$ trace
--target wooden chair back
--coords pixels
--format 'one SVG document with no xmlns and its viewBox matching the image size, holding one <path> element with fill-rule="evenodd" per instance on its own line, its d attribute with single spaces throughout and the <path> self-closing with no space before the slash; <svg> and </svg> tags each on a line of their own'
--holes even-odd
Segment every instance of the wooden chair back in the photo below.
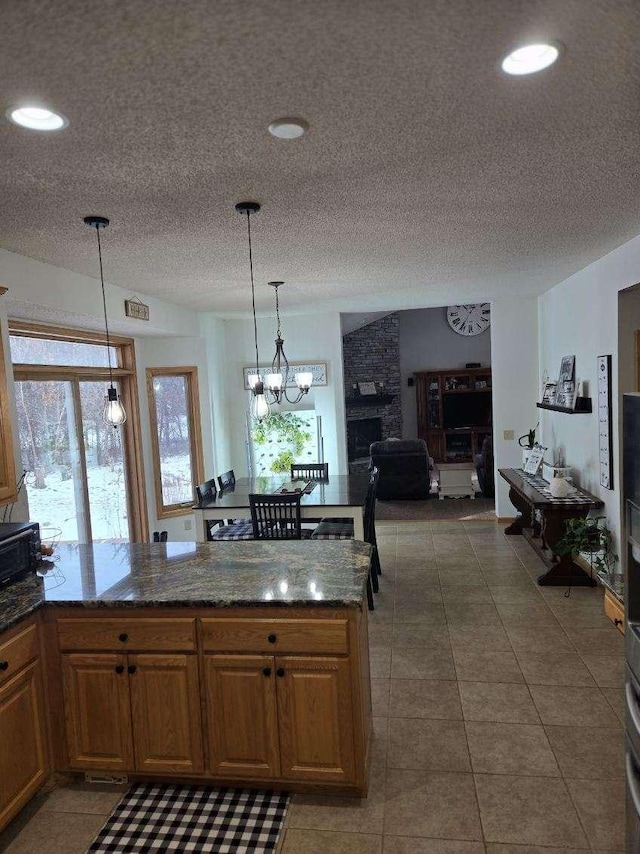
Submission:
<svg viewBox="0 0 640 854">
<path fill-rule="evenodd" d="M 306 463 L 302 464 L 291 464 L 291 479 L 322 480 L 327 480 L 329 475 L 328 470 L 328 463 Z"/>
<path fill-rule="evenodd" d="M 272 539 L 276 540 L 289 539 L 301 539 L 302 535 L 300 506 L 301 496 L 300 492 L 282 495 L 250 494 L 249 499 L 255 539 Z"/>
</svg>

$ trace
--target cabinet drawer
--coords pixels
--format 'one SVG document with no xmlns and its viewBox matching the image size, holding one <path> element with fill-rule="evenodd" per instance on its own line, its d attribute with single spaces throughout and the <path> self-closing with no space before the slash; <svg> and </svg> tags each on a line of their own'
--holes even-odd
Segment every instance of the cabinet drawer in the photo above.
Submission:
<svg viewBox="0 0 640 854">
<path fill-rule="evenodd" d="M 106 650 L 118 652 L 129 651 L 194 651 L 196 647 L 195 626 L 195 619 L 185 618 L 165 619 L 161 618 L 139 619 L 125 617 L 116 619 L 91 618 L 83 619 L 58 619 L 57 624 L 59 647 L 64 650 Z"/>
<path fill-rule="evenodd" d="M 253 619 L 213 618 L 202 620 L 202 635 L 204 651 L 213 652 L 258 652 L 339 654 L 348 652 L 348 625 L 346 620 L 264 619 Z"/>
<path fill-rule="evenodd" d="M 36 625 L 32 624 L 21 631 L 10 640 L 0 646 L 0 684 L 15 674 L 38 655 L 38 637 Z"/>
</svg>

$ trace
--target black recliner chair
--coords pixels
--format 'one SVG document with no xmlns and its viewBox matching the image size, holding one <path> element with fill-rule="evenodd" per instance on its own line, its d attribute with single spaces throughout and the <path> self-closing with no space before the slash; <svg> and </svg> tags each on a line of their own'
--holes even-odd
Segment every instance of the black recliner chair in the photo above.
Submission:
<svg viewBox="0 0 640 854">
<path fill-rule="evenodd" d="M 379 477 L 377 495 L 378 500 L 423 500 L 430 497 L 430 461 L 426 443 L 422 440 L 399 440 L 391 439 L 372 443 L 370 447 L 371 466 L 379 469 Z"/>
</svg>

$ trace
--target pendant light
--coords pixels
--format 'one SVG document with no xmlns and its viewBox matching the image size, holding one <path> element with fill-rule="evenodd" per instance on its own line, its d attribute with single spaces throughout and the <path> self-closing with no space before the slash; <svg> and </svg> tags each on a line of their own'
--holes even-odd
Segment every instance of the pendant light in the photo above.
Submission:
<svg viewBox="0 0 640 854">
<path fill-rule="evenodd" d="M 270 413 L 270 406 L 265 394 L 264 383 L 260 373 L 256 314 L 255 305 L 255 292 L 253 268 L 250 215 L 258 213 L 261 207 L 258 202 L 239 202 L 235 207 L 236 211 L 242 215 L 246 213 L 247 223 L 249 262 L 252 302 L 252 309 L 254 329 L 254 336 L 256 363 L 256 373 L 249 376 L 249 383 L 252 393 L 252 399 L 250 409 L 251 416 L 259 422 L 268 418 Z"/>
<path fill-rule="evenodd" d="M 290 366 L 284 350 L 284 342 L 281 332 L 281 324 L 279 310 L 279 301 L 278 290 L 285 283 L 281 281 L 272 281 L 267 284 L 275 289 L 275 294 L 277 329 L 275 343 L 276 349 L 274 358 L 272 362 L 271 373 L 265 377 L 267 388 L 275 403 L 279 405 L 285 400 L 291 404 L 296 404 L 308 393 L 313 381 L 313 376 L 311 372 L 295 372 L 295 378 L 298 394 L 293 400 L 287 395 L 287 387 L 291 372 Z"/>
<path fill-rule="evenodd" d="M 105 400 L 105 405 L 103 413 L 103 418 L 106 423 L 116 428 L 122 425 L 127 420 L 126 412 L 113 383 L 113 374 L 111 360 L 111 350 L 107 314 L 102 258 L 101 251 L 100 230 L 109 226 L 109 219 L 98 216 L 88 216 L 83 219 L 85 224 L 96 229 L 101 285 L 104 316 L 109 373 L 109 386 Z"/>
</svg>

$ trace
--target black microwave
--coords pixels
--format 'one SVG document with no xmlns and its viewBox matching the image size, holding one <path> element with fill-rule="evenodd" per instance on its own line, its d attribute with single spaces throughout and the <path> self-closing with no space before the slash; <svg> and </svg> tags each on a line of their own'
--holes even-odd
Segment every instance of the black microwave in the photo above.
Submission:
<svg viewBox="0 0 640 854">
<path fill-rule="evenodd" d="M 41 560 L 40 545 L 40 531 L 38 523 L 30 522 L 21 523 L 0 523 L 0 586 L 37 569 Z"/>
</svg>

